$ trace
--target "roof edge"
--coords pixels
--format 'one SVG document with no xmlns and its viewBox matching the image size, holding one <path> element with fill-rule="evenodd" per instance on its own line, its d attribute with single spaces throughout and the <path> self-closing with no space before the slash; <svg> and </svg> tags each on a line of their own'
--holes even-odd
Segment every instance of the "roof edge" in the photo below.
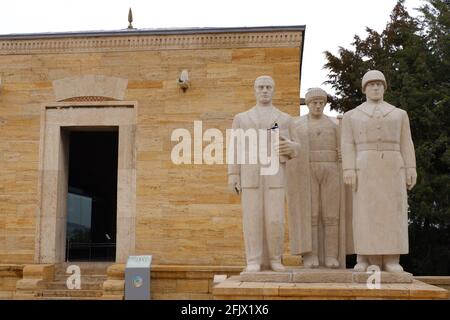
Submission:
<svg viewBox="0 0 450 320">
<path fill-rule="evenodd" d="M 69 38 L 94 37 L 128 36 L 163 35 L 182 35 L 197 34 L 220 33 L 238 33 L 261 32 L 298 31 L 304 31 L 306 27 L 305 25 L 294 25 L 292 26 L 269 26 L 247 27 L 216 27 L 196 28 L 152 29 L 127 29 L 107 31 L 86 31 L 64 32 L 34 33 L 12 34 L 0 34 L 0 40 L 17 40 L 40 39 Z"/>
</svg>

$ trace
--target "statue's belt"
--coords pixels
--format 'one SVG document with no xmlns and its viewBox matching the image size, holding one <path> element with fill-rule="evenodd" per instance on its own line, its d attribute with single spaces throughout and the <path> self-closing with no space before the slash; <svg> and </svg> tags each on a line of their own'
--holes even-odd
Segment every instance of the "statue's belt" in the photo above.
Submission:
<svg viewBox="0 0 450 320">
<path fill-rule="evenodd" d="M 380 151 L 400 151 L 400 147 L 399 143 L 380 142 L 378 143 L 361 143 L 356 145 L 357 152 L 358 151 L 367 151 L 371 150 Z"/>
</svg>

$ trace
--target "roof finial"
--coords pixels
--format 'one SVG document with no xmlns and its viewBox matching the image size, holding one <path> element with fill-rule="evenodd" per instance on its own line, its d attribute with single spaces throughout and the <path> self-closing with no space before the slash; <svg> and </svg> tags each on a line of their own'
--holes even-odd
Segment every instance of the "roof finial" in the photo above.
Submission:
<svg viewBox="0 0 450 320">
<path fill-rule="evenodd" d="M 129 7 L 128 20 L 129 24 L 128 29 L 133 29 L 132 23 L 133 21 L 132 9 L 130 8 Z"/>
</svg>

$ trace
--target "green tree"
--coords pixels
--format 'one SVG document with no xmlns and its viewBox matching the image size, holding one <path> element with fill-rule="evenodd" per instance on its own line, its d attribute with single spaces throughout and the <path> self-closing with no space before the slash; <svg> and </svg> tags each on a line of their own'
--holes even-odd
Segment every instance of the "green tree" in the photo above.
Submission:
<svg viewBox="0 0 450 320">
<path fill-rule="evenodd" d="M 427 4 L 420 8 L 420 16 L 416 18 L 410 16 L 404 6 L 404 0 L 399 0 L 391 13 L 389 21 L 381 34 L 368 27 L 365 40 L 355 35 L 351 50 L 340 47 L 337 56 L 325 51 L 327 62 L 324 67 L 330 70 L 326 83 L 331 85 L 337 94 L 331 100 L 331 108 L 343 112 L 354 108 L 363 102 L 365 98 L 361 90 L 361 81 L 363 74 L 372 68 L 384 72 L 388 82 L 388 89 L 385 95 L 386 101 L 408 112 L 417 158 L 418 183 L 409 196 L 410 213 L 409 218 L 410 254 L 402 257 L 402 262 L 406 270 L 410 271 L 417 275 L 446 275 L 450 274 L 450 131 L 450 0 L 427 0 Z"/>
</svg>

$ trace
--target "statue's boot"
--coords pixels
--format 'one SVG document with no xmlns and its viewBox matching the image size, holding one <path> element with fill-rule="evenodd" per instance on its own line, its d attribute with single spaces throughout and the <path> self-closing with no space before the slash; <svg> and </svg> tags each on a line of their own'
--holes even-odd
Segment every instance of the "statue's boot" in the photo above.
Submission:
<svg viewBox="0 0 450 320">
<path fill-rule="evenodd" d="M 338 245 L 339 239 L 338 228 L 338 224 L 334 224 L 330 225 L 325 225 L 325 236 L 324 242 L 325 248 L 325 266 L 328 268 L 339 268 L 339 261 L 337 260 L 339 247 L 338 249 Z"/>
<path fill-rule="evenodd" d="M 400 255 L 384 255 L 383 258 L 383 269 L 388 272 L 395 272 L 397 273 L 402 272 L 404 271 L 402 267 L 399 263 Z"/>
<path fill-rule="evenodd" d="M 245 272 L 259 272 L 261 270 L 261 266 L 257 264 L 251 264 L 247 265 L 247 266 L 245 270 Z"/>
<path fill-rule="evenodd" d="M 319 267 L 318 248 L 318 226 L 313 224 L 312 229 L 312 252 L 309 252 L 303 255 L 303 264 L 305 268 L 317 268 Z"/>
<path fill-rule="evenodd" d="M 270 265 L 272 270 L 276 272 L 282 272 L 286 271 L 286 269 L 284 265 L 279 261 L 271 261 Z"/>
<path fill-rule="evenodd" d="M 313 253 L 314 252 L 311 252 L 307 253 L 302 256 L 304 268 L 317 268 L 319 265 L 319 261 L 318 256 Z"/>
<path fill-rule="evenodd" d="M 357 258 L 357 263 L 354 267 L 354 270 L 358 272 L 366 272 L 367 269 L 369 265 L 367 256 L 365 255 L 359 255 L 358 253 Z"/>
</svg>

